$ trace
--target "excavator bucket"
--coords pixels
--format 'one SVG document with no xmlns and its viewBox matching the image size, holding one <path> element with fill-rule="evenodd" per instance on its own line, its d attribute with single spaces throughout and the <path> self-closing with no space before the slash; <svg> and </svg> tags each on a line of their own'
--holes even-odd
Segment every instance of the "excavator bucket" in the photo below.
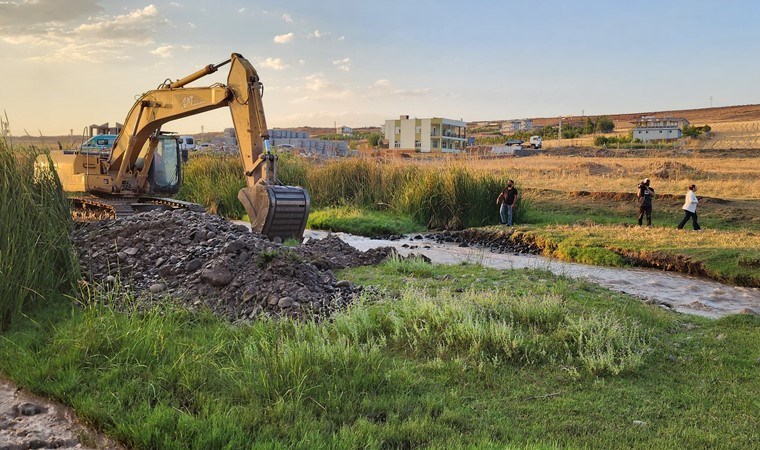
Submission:
<svg viewBox="0 0 760 450">
<path fill-rule="evenodd" d="M 253 230 L 267 236 L 271 241 L 280 242 L 291 238 L 302 239 L 310 209 L 310 197 L 305 189 L 293 186 L 269 185 L 260 183 L 252 187 L 245 187 L 239 191 L 238 198 L 245 208 L 249 216 Z"/>
</svg>

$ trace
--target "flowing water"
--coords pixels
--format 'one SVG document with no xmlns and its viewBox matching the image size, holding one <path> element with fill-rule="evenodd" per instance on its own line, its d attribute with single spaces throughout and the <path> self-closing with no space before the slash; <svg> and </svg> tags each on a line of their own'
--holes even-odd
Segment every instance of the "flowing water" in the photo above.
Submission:
<svg viewBox="0 0 760 450">
<path fill-rule="evenodd" d="M 372 239 L 343 233 L 333 233 L 352 246 L 363 251 L 376 247 L 389 246 L 396 248 L 401 255 L 412 253 L 426 255 L 433 263 L 446 264 L 457 264 L 466 261 L 497 269 L 542 269 L 573 278 L 582 278 L 615 291 L 626 293 L 657 304 L 666 305 L 679 312 L 714 318 L 751 310 L 760 315 L 760 289 L 728 285 L 707 279 L 651 269 L 603 267 L 560 261 L 541 256 L 527 254 L 495 253 L 483 248 L 473 247 L 461 247 L 456 244 L 405 239 L 397 240 Z M 328 235 L 326 231 L 306 230 L 305 237 L 319 239 Z"/>
</svg>

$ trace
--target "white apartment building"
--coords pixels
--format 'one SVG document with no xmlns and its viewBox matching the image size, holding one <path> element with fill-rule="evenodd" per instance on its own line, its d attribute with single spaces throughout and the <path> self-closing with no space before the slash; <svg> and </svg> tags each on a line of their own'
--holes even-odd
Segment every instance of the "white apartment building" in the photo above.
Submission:
<svg viewBox="0 0 760 450">
<path fill-rule="evenodd" d="M 389 144 L 389 149 L 414 149 L 420 152 L 459 152 L 464 150 L 466 146 L 466 122 L 442 118 L 425 118 L 421 119 L 415 118 L 410 119 L 408 115 L 402 115 L 398 120 L 385 120 L 385 138 Z"/>
<path fill-rule="evenodd" d="M 682 128 L 690 125 L 689 121 L 684 118 L 672 117 L 663 117 L 645 116 L 631 123 L 635 124 L 632 135 L 633 139 L 638 139 L 642 141 L 654 141 L 680 139 L 682 136 Z"/>
</svg>

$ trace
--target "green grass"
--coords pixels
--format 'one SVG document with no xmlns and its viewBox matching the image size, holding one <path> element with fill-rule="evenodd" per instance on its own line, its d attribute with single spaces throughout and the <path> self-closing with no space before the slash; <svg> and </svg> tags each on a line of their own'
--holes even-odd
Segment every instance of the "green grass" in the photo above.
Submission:
<svg viewBox="0 0 760 450">
<path fill-rule="evenodd" d="M 754 448 L 760 440 L 756 426 L 760 380 L 756 377 L 760 355 L 760 319 L 743 315 L 715 321 L 676 315 L 582 282 L 565 279 L 540 271 L 495 271 L 475 265 L 422 267 L 424 262 L 398 260 L 381 266 L 352 269 L 339 275 L 357 282 L 372 280 L 378 288 L 345 313 L 325 322 L 261 321 L 249 326 L 231 326 L 207 314 L 190 314 L 166 304 L 147 312 L 117 313 L 105 306 L 92 305 L 73 309 L 67 301 L 55 301 L 0 336 L 0 370 L 25 386 L 73 405 L 82 416 L 129 446 L 140 448 L 572 448 Z"/>
<path fill-rule="evenodd" d="M 507 231 L 497 228 L 486 229 L 483 233 L 491 233 L 495 236 L 513 232 L 514 239 L 533 242 L 543 249 L 545 255 L 566 260 L 598 265 L 615 266 L 627 265 L 628 258 L 634 258 L 661 266 L 682 264 L 686 259 L 703 266 L 707 276 L 717 280 L 745 286 L 760 286 L 760 266 L 751 262 L 760 260 L 760 236 L 752 232 L 731 230 L 708 230 L 698 233 L 687 230 L 678 230 L 668 227 L 643 228 L 635 226 L 583 224 L 579 225 L 550 225 L 542 226 L 526 225 Z"/>
<path fill-rule="evenodd" d="M 11 149 L 0 139 L 0 331 L 8 327 L 13 320 L 26 309 L 42 304 L 57 292 L 70 290 L 78 276 L 78 266 L 74 250 L 68 239 L 68 233 L 71 227 L 67 200 L 62 192 L 60 182 L 51 169 L 49 160 L 44 154 L 33 149 Z M 35 177 L 34 164 L 39 154 L 43 172 Z"/>
<path fill-rule="evenodd" d="M 416 223 L 410 218 L 386 212 L 360 209 L 355 207 L 336 207 L 316 210 L 311 212 L 307 224 L 308 228 L 341 232 L 349 232 L 353 234 L 372 237 L 393 234 L 401 234 L 426 231 L 424 227 Z"/>
</svg>

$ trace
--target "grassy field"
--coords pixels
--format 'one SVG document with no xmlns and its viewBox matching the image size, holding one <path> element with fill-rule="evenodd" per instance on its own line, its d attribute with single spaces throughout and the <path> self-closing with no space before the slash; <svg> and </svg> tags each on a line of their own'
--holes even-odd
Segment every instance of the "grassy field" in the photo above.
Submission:
<svg viewBox="0 0 760 450">
<path fill-rule="evenodd" d="M 130 447 L 141 448 L 632 448 L 756 448 L 760 443 L 756 421 L 759 409 L 760 318 L 745 314 L 714 321 L 675 314 L 585 282 L 563 278 L 544 271 L 497 271 L 476 265 L 434 266 L 418 260 L 391 260 L 381 265 L 341 271 L 337 276 L 371 288 L 350 308 L 325 321 L 263 320 L 250 325 L 231 325 L 205 312 L 189 313 L 168 302 L 123 314 L 110 308 L 112 296 L 132 296 L 119 288 L 82 295 L 73 285 L 78 275 L 68 239 L 68 212 L 54 178 L 35 184 L 28 160 L 0 150 L 3 177 L 0 193 L 3 211 L 16 211 L 12 220 L 0 221 L 3 242 L 18 243 L 0 247 L 1 301 L 12 306 L 5 330 L 0 331 L 0 372 L 33 391 L 73 406 L 81 417 Z M 628 230 L 616 237 L 631 247 L 672 245 L 671 230 L 624 228 L 620 222 L 598 227 L 586 221 L 587 232 L 566 249 L 607 240 L 601 230 Z M 708 242 L 722 249 L 757 246 L 756 236 L 737 230 L 676 234 L 678 248 Z M 564 216 L 559 208 L 535 229 L 562 239 L 562 233 L 581 234 L 579 225 L 549 225 L 548 220 Z M 356 210 L 346 205 L 326 212 L 345 221 L 356 220 Z M 525 212 L 542 210 L 529 200 Z M 380 224 L 390 221 L 388 212 L 378 215 Z M 349 174 L 344 170 L 314 173 Z"/>
<path fill-rule="evenodd" d="M 517 185 L 525 188 L 558 190 L 567 192 L 580 191 L 598 192 L 602 191 L 634 193 L 639 181 L 645 178 L 652 179 L 652 186 L 658 194 L 684 195 L 688 186 L 693 183 L 699 186 L 699 195 L 729 199 L 760 199 L 760 154 L 754 158 L 700 156 L 696 154 L 666 152 L 659 157 L 655 151 L 642 152 L 641 156 L 607 157 L 554 156 L 549 154 L 523 158 L 507 158 L 476 161 L 466 163 L 473 168 L 494 173 L 504 173 L 515 179 Z"/>
<path fill-rule="evenodd" d="M 231 326 L 207 314 L 195 315 L 164 305 L 146 313 L 119 314 L 102 305 L 77 308 L 60 299 L 30 313 L 0 338 L 0 370 L 23 385 L 73 406 L 79 414 L 110 435 L 135 448 L 592 448 L 755 448 L 760 441 L 755 420 L 759 411 L 757 366 L 760 355 L 760 318 L 740 315 L 716 321 L 676 315 L 585 283 L 538 271 L 496 271 L 473 265 L 448 267 L 393 260 L 385 265 L 344 271 L 339 276 L 378 287 L 350 309 L 327 322 L 262 321 L 250 326 Z"/>
<path fill-rule="evenodd" d="M 283 156 L 281 178 L 286 183 L 305 186 L 311 194 L 313 211 L 309 227 L 373 236 L 414 232 L 427 228 L 459 228 L 489 226 L 499 223 L 498 209 L 494 202 L 503 182 L 509 178 L 515 179 L 521 195 L 516 221 L 529 238 L 543 247 L 546 254 L 564 259 L 601 265 L 640 264 L 699 273 L 722 281 L 752 286 L 760 286 L 760 267 L 756 264 L 758 243 L 754 237 L 760 230 L 760 166 L 754 157 L 718 157 L 711 155 L 678 156 L 672 150 L 660 155 L 654 152 L 630 152 L 615 156 L 595 157 L 542 155 L 533 157 L 478 160 L 451 158 L 440 160 L 387 161 L 362 158 L 325 162 L 310 162 L 288 155 Z M 207 204 L 210 210 L 233 217 L 240 217 L 241 209 L 235 197 L 242 184 L 237 159 L 202 156 L 191 160 L 187 172 L 188 181 L 182 191 L 186 199 Z M 673 230 L 683 216 L 681 208 L 686 185 L 696 183 L 702 197 L 698 211 L 705 233 L 687 238 Z M 656 191 L 653 218 L 654 228 L 645 232 L 632 229 L 638 210 L 634 195 L 638 181 L 649 176 Z M 670 264 L 686 258 L 690 264 Z"/>
</svg>

